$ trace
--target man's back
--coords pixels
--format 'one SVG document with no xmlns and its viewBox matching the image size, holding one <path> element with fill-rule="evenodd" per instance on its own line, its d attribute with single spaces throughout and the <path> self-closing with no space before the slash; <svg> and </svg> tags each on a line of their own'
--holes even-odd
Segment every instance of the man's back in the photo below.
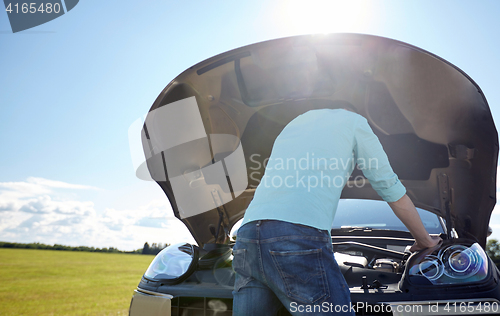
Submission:
<svg viewBox="0 0 500 316">
<path fill-rule="evenodd" d="M 247 210 L 243 224 L 254 220 L 265 219 L 275 219 L 314 227 L 325 230 L 330 229 L 342 190 L 353 169 L 356 161 L 369 180 L 375 183 L 374 187 L 385 200 L 392 201 L 399 199 L 406 191 L 390 167 L 388 160 L 378 140 L 363 117 L 355 113 L 342 109 L 323 109 L 310 111 L 297 117 L 287 125 L 276 139 L 265 173 L 255 193 L 254 199 Z"/>
</svg>

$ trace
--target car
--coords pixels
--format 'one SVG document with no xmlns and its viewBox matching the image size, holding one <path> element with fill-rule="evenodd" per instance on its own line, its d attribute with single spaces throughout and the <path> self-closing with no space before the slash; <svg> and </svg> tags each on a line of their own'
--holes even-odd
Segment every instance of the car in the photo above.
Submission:
<svg viewBox="0 0 500 316">
<path fill-rule="evenodd" d="M 130 304 L 130 315 L 231 315 L 234 273 L 231 267 L 232 249 L 237 233 L 233 235 L 262 177 L 274 140 L 287 123 L 299 115 L 313 109 L 334 108 L 347 102 L 361 115 L 365 117 L 382 144 L 392 166 L 416 206 L 429 233 L 444 239 L 438 247 L 411 253 L 408 248 L 415 240 L 371 187 L 359 168 L 355 168 L 344 189 L 331 232 L 335 257 L 350 288 L 353 310 L 358 315 L 394 315 L 485 314 L 500 313 L 499 271 L 484 251 L 492 211 L 496 203 L 496 172 L 498 153 L 498 136 L 487 101 L 479 86 L 460 69 L 436 55 L 406 43 L 378 36 L 355 34 L 300 35 L 267 41 L 235 49 L 208 59 L 189 68 L 170 82 L 154 102 L 142 126 L 141 135 L 146 162 L 136 171 L 138 176 L 156 181 L 170 202 L 175 216 L 186 225 L 197 244 L 183 243 L 171 245 L 157 255 L 141 279 Z M 282 309 L 279 315 L 288 315 L 288 310 Z M 290 306 L 298 311 L 305 306 Z"/>
</svg>

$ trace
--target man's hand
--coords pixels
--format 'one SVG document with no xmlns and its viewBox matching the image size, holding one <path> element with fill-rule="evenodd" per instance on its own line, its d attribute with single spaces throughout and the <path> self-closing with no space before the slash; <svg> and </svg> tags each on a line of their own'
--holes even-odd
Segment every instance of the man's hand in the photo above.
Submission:
<svg viewBox="0 0 500 316">
<path fill-rule="evenodd" d="M 436 246 L 440 244 L 442 241 L 442 239 L 438 236 L 430 236 L 430 242 L 426 243 L 428 244 L 423 245 L 419 244 L 416 240 L 415 242 L 410 249 L 411 252 L 419 251 L 427 248 L 431 248 Z"/>
</svg>

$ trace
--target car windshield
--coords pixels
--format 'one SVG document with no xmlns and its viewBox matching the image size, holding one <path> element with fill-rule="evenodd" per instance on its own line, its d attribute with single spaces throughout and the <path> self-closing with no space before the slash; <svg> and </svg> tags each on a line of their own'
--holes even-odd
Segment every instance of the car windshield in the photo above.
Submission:
<svg viewBox="0 0 500 316">
<path fill-rule="evenodd" d="M 338 229 L 348 227 L 367 227 L 375 229 L 395 230 L 402 231 L 409 231 L 404 225 L 396 216 L 388 204 L 383 201 L 355 199 L 341 199 L 333 222 L 332 229 Z M 417 208 L 417 210 L 427 231 L 432 234 L 439 234 L 445 232 L 437 215 L 425 210 Z"/>
</svg>

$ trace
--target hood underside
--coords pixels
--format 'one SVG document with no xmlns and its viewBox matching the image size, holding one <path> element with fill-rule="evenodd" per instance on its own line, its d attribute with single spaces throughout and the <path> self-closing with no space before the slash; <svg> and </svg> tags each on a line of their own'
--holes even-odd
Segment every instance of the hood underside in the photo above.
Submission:
<svg viewBox="0 0 500 316">
<path fill-rule="evenodd" d="M 142 138 L 149 174 L 161 187 L 169 198 L 176 217 L 182 220 L 200 245 L 222 240 L 234 224 L 242 218 L 264 171 L 264 164 L 269 156 L 275 139 L 287 123 L 299 115 L 312 109 L 335 108 L 348 101 L 367 120 L 379 138 L 395 171 L 416 206 L 450 219 L 459 236 L 475 239 L 484 247 L 491 212 L 496 202 L 496 171 L 498 151 L 498 136 L 487 102 L 479 87 L 461 70 L 435 55 L 402 42 L 374 36 L 351 34 L 302 36 L 273 40 L 242 47 L 208 59 L 190 68 L 178 76 L 164 89 L 151 108 L 142 131 Z M 342 198 L 380 199 L 370 185 L 347 185 L 342 192 Z M 356 168 L 350 183 L 367 181 Z"/>
</svg>

